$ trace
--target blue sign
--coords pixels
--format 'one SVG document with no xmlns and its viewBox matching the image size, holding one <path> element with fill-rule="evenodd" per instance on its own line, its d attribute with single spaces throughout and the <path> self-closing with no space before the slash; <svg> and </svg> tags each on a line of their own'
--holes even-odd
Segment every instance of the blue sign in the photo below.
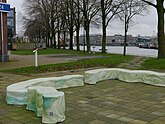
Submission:
<svg viewBox="0 0 165 124">
<path fill-rule="evenodd" d="M 2 3 L 0 3 L 0 12 L 10 12 L 10 4 Z"/>
</svg>

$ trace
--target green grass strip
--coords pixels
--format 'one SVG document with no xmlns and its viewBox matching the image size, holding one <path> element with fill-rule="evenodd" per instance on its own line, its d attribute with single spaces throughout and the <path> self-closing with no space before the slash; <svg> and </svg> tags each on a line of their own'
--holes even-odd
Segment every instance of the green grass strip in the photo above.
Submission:
<svg viewBox="0 0 165 124">
<path fill-rule="evenodd" d="M 85 54 L 83 51 L 71 50 L 66 49 L 68 50 L 60 49 L 46 48 L 48 49 L 39 49 L 38 52 L 39 55 L 54 54 L 65 54 L 80 55 L 78 56 L 82 55 L 86 55 L 84 56 L 89 55 L 100 55 L 101 53 L 96 52 L 96 54 L 89 53 L 85 52 Z M 11 51 L 12 54 L 21 55 L 34 55 L 33 50 L 15 50 Z"/>
<path fill-rule="evenodd" d="M 61 71 L 67 70 L 78 69 L 94 67 L 101 67 L 99 66 L 106 67 L 115 67 L 121 63 L 129 61 L 133 58 L 132 56 L 128 56 L 124 57 L 123 55 L 111 55 L 104 58 L 90 59 L 75 61 L 77 62 L 71 62 L 56 64 L 42 65 L 38 67 L 37 68 L 33 66 L 29 67 L 19 68 L 15 69 L 5 70 L 3 72 L 13 73 L 20 74 L 34 74 L 50 72 Z"/>
<path fill-rule="evenodd" d="M 164 59 L 151 58 L 147 59 L 143 64 L 142 62 L 142 69 L 153 70 L 165 70 L 165 59 Z"/>
</svg>

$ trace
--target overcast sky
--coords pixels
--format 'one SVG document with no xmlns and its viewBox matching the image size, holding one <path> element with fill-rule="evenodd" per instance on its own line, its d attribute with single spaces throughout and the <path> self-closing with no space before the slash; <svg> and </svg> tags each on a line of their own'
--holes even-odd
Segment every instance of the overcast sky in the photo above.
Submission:
<svg viewBox="0 0 165 124">
<path fill-rule="evenodd" d="M 149 35 L 151 36 L 156 35 L 157 31 L 157 18 L 156 11 L 155 9 L 151 7 L 150 12 L 150 13 L 145 16 L 141 17 L 136 17 L 138 18 L 134 19 L 134 23 L 130 28 L 129 32 L 128 33 L 135 36 L 140 35 L 146 36 Z M 23 12 L 23 1 L 25 0 L 7 0 L 7 4 L 8 3 L 12 6 L 10 7 L 14 7 L 16 8 L 17 18 L 17 33 L 20 33 L 22 31 L 22 27 L 19 19 L 20 13 Z M 120 22 L 115 22 L 117 21 L 113 22 L 109 25 L 109 26 L 107 30 L 107 35 L 122 34 L 124 34 L 124 27 L 122 23 Z M 92 34 L 97 33 L 101 33 L 101 29 L 93 29 L 95 30 L 91 31 Z"/>
</svg>

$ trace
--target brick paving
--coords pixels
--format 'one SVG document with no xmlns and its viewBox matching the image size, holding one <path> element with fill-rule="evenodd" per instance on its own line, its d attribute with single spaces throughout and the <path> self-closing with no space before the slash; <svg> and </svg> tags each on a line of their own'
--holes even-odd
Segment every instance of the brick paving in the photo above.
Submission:
<svg viewBox="0 0 165 124">
<path fill-rule="evenodd" d="M 116 80 L 107 80 L 105 81 L 99 82 L 95 85 L 87 85 L 86 83 L 84 87 L 79 87 L 64 89 L 60 89 L 65 93 L 66 107 L 66 120 L 60 124 L 128 124 L 126 123 L 135 124 L 165 124 L 165 87 L 157 87 L 140 83 L 129 83 L 123 82 Z M 6 87 L 9 85 L 20 81 L 38 77 L 58 76 L 68 74 L 83 74 L 85 70 L 78 70 L 80 71 L 72 72 L 68 71 L 62 72 L 56 72 L 47 74 L 29 75 L 17 75 L 4 73 L 0 73 L 0 124 L 41 124 L 41 118 L 37 118 L 34 112 L 26 110 L 26 106 L 11 105 L 7 105 L 5 100 L 6 92 Z"/>
</svg>

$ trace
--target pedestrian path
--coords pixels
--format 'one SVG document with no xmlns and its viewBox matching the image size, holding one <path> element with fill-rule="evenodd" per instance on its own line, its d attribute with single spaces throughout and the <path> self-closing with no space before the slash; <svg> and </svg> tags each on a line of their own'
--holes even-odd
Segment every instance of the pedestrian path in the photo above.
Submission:
<svg viewBox="0 0 165 124">
<path fill-rule="evenodd" d="M 101 55 L 97 56 L 79 56 L 75 55 L 59 54 L 49 54 L 47 55 L 38 55 L 38 64 L 41 65 L 55 64 L 59 63 L 63 63 L 76 61 L 86 59 L 103 58 L 104 58 L 106 57 Z M 10 54 L 10 62 L 2 63 L 0 61 L 0 71 L 3 70 L 19 68 L 23 67 L 34 66 L 34 55 L 18 55 Z"/>
</svg>

